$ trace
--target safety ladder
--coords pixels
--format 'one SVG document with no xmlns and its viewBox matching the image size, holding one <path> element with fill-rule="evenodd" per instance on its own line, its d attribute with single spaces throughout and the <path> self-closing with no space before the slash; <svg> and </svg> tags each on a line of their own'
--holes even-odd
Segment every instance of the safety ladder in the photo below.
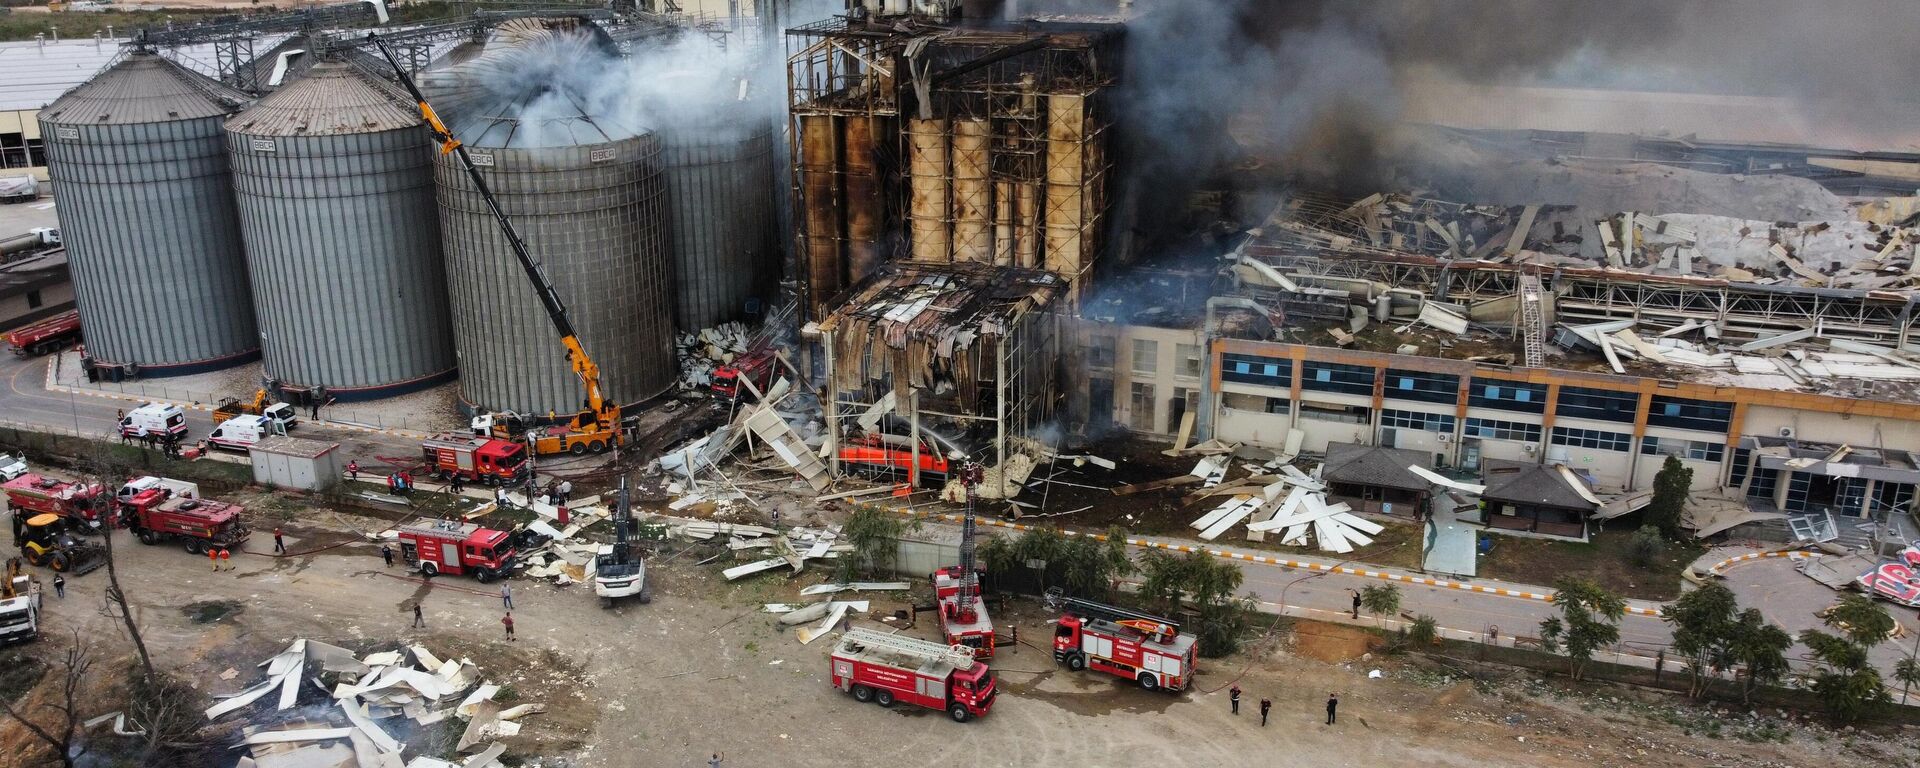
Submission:
<svg viewBox="0 0 1920 768">
<path fill-rule="evenodd" d="M 1525 366 L 1532 368 L 1544 368 L 1544 342 L 1546 330 L 1544 321 L 1543 296 L 1544 290 L 1538 275 L 1527 271 L 1520 276 L 1520 306 Z"/>
<path fill-rule="evenodd" d="M 974 663 L 974 649 L 963 645 L 951 645 L 857 627 L 849 630 L 842 637 L 842 648 L 849 651 L 857 651 L 862 648 L 887 651 L 915 658 L 944 661 L 957 668 L 968 668 Z"/>
</svg>

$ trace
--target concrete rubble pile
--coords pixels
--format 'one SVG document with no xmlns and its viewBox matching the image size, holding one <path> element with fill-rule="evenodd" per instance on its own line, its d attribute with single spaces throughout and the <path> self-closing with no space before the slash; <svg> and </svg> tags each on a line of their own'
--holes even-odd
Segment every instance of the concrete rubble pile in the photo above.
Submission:
<svg viewBox="0 0 1920 768">
<path fill-rule="evenodd" d="M 518 735 L 522 717 L 545 711 L 545 704 L 527 704 L 504 708 L 492 700 L 501 687 L 484 680 L 479 669 L 467 659 L 441 659 L 420 644 L 359 657 L 348 649 L 300 638 L 282 652 L 261 663 L 268 679 L 223 699 L 205 712 L 210 721 L 247 708 L 271 694 L 276 697 L 272 713 L 298 709 L 299 715 L 289 720 L 261 712 L 255 720 L 276 720 L 274 726 L 247 726 L 244 731 L 250 753 L 239 765 L 256 768 L 498 768 L 505 746 L 495 740 Z M 468 722 L 456 750 L 467 757 L 457 762 L 421 755 L 405 760 L 409 746 L 398 737 L 421 732 L 452 717 Z M 316 704 L 307 684 L 324 694 L 331 704 Z M 302 691 L 308 691 L 308 704 L 300 705 Z"/>
<path fill-rule="evenodd" d="M 545 543 L 520 553 L 526 567 L 520 575 L 535 579 L 549 579 L 559 586 L 591 581 L 594 574 L 594 557 L 599 549 L 597 544 L 573 539 L 583 529 L 611 517 L 611 510 L 598 495 L 570 500 L 568 504 L 568 521 L 564 526 L 559 523 L 559 508 L 543 498 L 528 499 L 518 494 L 508 493 L 508 503 L 533 510 L 537 518 L 526 527 L 547 538 Z"/>
<path fill-rule="evenodd" d="M 710 384 L 712 371 L 719 366 L 731 363 L 737 356 L 747 351 L 752 336 L 746 325 L 738 322 L 730 322 L 715 327 L 703 329 L 695 333 L 681 333 L 676 336 L 675 349 L 681 375 L 678 386 L 683 390 L 698 390 L 706 388 Z"/>
</svg>

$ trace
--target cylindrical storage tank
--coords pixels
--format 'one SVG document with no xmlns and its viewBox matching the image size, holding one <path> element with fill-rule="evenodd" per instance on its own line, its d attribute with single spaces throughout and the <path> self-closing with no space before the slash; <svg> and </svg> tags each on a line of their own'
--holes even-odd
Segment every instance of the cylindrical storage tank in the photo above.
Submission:
<svg viewBox="0 0 1920 768">
<path fill-rule="evenodd" d="M 330 396 L 345 400 L 381 397 L 425 388 L 454 378 L 455 363 L 433 187 L 431 136 L 395 87 L 341 62 L 322 62 L 302 78 L 280 88 L 226 123 L 267 376 L 290 388 L 324 388 Z"/>
<path fill-rule="evenodd" d="M 652 134 L 571 146 L 527 148 L 491 146 L 494 134 L 463 131 L 494 195 L 559 295 L 586 351 L 600 367 L 604 396 L 623 405 L 650 399 L 675 382 L 671 272 L 666 233 L 664 186 L 658 166 L 660 147 Z M 442 156 L 438 169 L 442 223 L 465 401 L 482 410 L 568 414 L 581 409 L 585 390 L 565 357 L 555 329 L 498 224 L 467 175 L 452 156 Z"/>
<path fill-rule="evenodd" d="M 145 376 L 194 373 L 249 361 L 260 354 L 222 123 L 248 96 L 184 69 L 153 53 L 136 49 L 120 62 L 57 99 L 37 114 L 58 202 L 56 207 L 91 360 L 115 366 L 134 366 Z"/>
<path fill-rule="evenodd" d="M 780 270 L 773 207 L 772 124 L 761 117 L 742 114 L 740 122 L 696 128 L 676 128 L 663 134 L 663 158 L 674 260 L 676 320 L 681 331 L 692 332 L 744 317 L 749 298 L 768 299 L 776 288 Z"/>
</svg>

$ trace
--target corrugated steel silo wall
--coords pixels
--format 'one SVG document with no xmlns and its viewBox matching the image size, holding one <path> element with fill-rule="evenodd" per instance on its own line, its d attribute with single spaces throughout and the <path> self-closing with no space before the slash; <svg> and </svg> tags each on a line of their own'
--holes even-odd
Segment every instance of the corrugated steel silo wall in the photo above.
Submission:
<svg viewBox="0 0 1920 768">
<path fill-rule="evenodd" d="M 93 125 L 40 121 L 51 177 L 58 192 L 58 213 L 90 356 L 102 362 L 139 364 L 147 375 L 195 372 L 250 360 L 259 345 L 220 116 L 154 123 Z"/>
<path fill-rule="evenodd" d="M 771 299 L 780 277 L 781 265 L 773 206 L 775 181 L 771 157 L 773 140 L 771 122 L 765 122 L 744 133 L 724 127 L 674 132 L 665 136 L 663 156 L 672 221 L 671 232 L 676 270 L 676 319 L 680 330 L 689 332 L 741 318 L 748 298 Z"/>
<path fill-rule="evenodd" d="M 423 126 L 382 132 L 265 137 L 229 132 L 235 182 L 261 330 L 266 375 L 299 387 L 324 386 L 337 395 L 369 397 L 396 394 L 451 379 L 455 365 L 434 198 L 429 138 Z"/>
<path fill-rule="evenodd" d="M 587 351 L 601 367 L 604 396 L 623 405 L 657 396 L 674 383 L 672 265 L 667 249 L 665 190 L 659 167 L 660 143 L 649 135 L 603 144 L 534 149 L 473 148 L 490 188 L 556 289 Z M 464 400 L 484 410 L 567 414 L 582 407 L 584 391 L 564 356 L 556 331 L 498 225 L 453 157 L 442 155 L 436 170 Z"/>
</svg>

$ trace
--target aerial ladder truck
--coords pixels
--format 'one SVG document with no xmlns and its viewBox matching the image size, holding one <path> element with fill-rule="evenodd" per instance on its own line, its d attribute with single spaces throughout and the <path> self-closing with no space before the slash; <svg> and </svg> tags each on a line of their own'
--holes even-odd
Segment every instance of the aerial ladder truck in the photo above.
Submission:
<svg viewBox="0 0 1920 768">
<path fill-rule="evenodd" d="M 976 524 L 975 489 L 984 479 L 984 466 L 969 460 L 960 465 L 959 478 L 966 495 L 966 502 L 959 553 L 959 564 L 935 571 L 932 578 L 942 634 L 949 644 L 971 647 L 980 658 L 992 658 L 995 643 L 994 628 L 985 606 L 981 591 L 975 555 Z"/>
<path fill-rule="evenodd" d="M 450 132 L 391 49 L 374 33 L 367 36 L 385 57 L 399 81 L 416 101 L 423 119 L 440 144 L 440 154 L 454 154 L 502 230 L 503 235 L 529 279 L 545 311 L 557 331 L 569 363 L 585 388 L 585 407 L 562 424 L 528 429 L 525 436 L 535 455 L 601 453 L 622 443 L 622 414 L 620 406 L 606 399 L 601 389 L 600 370 L 587 353 L 560 297 L 493 195 L 487 181 L 461 141 Z M 476 417 L 474 427 L 501 439 L 520 439 L 515 429 L 521 420 L 502 413 Z"/>
</svg>

